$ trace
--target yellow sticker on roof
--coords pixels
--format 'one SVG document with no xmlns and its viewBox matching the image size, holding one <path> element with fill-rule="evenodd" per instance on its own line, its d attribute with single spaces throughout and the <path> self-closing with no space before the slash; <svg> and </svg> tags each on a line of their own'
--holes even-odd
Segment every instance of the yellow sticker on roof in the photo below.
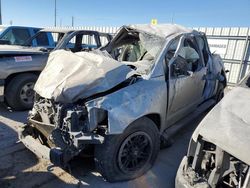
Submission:
<svg viewBox="0 0 250 188">
<path fill-rule="evenodd" d="M 158 20 L 156 19 L 152 19 L 151 22 L 152 25 L 157 25 L 158 24 Z"/>
</svg>

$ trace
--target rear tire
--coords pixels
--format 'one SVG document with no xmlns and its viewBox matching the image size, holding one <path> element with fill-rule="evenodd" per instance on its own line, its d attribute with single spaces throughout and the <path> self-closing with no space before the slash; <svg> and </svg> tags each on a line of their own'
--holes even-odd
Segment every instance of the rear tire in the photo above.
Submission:
<svg viewBox="0 0 250 188">
<path fill-rule="evenodd" d="M 159 132 L 156 126 L 153 121 L 148 118 L 144 117 L 137 120 L 127 127 L 123 134 L 117 135 L 109 135 L 105 137 L 104 143 L 100 145 L 96 145 L 95 150 L 95 163 L 97 169 L 107 181 L 112 182 L 128 180 L 136 178 L 142 175 L 150 169 L 155 161 L 160 147 L 160 139 Z"/>
<path fill-rule="evenodd" d="M 10 106 L 12 108 L 15 110 L 24 110 L 31 109 L 33 105 L 34 99 L 34 91 L 33 89 L 36 81 L 38 77 L 37 76 L 37 75 L 29 73 L 25 73 L 27 74 L 22 74 L 18 75 L 11 80 L 8 84 L 6 88 L 5 97 L 6 101 Z"/>
</svg>

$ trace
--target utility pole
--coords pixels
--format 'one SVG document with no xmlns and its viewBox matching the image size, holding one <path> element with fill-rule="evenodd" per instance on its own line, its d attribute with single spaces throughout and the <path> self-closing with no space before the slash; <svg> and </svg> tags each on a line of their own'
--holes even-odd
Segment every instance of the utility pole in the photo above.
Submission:
<svg viewBox="0 0 250 188">
<path fill-rule="evenodd" d="M 57 2 L 58 1 L 54 0 L 54 25 L 56 28 L 57 22 L 57 12 L 56 14 L 57 6 Z"/>
<path fill-rule="evenodd" d="M 172 14 L 171 23 L 174 24 L 174 18 L 175 14 L 174 13 Z"/>
<path fill-rule="evenodd" d="M 72 16 L 72 27 L 74 27 L 74 16 Z"/>
<path fill-rule="evenodd" d="M 0 1 L 0 25 L 2 25 L 2 11 L 1 4 L 1 0 Z"/>
</svg>

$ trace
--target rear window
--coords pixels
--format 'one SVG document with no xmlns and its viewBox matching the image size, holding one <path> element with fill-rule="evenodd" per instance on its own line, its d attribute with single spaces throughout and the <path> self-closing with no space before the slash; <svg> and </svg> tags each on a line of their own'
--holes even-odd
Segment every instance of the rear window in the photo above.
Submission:
<svg viewBox="0 0 250 188">
<path fill-rule="evenodd" d="M 28 29 L 22 28 L 13 28 L 9 30 L 2 38 L 4 40 L 6 40 L 10 42 L 10 44 L 22 45 L 27 39 L 31 37 Z"/>
</svg>

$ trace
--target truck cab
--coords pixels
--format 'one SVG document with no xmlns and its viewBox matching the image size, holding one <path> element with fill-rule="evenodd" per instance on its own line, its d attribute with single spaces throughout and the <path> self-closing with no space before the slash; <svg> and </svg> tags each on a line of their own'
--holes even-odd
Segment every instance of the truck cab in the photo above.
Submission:
<svg viewBox="0 0 250 188">
<path fill-rule="evenodd" d="M 41 28 L 32 27 L 20 26 L 0 26 L 0 44 L 17 45 L 21 45 L 25 43 L 25 41 L 36 34 Z M 36 46 L 36 41 L 33 41 L 32 46 Z"/>
</svg>

